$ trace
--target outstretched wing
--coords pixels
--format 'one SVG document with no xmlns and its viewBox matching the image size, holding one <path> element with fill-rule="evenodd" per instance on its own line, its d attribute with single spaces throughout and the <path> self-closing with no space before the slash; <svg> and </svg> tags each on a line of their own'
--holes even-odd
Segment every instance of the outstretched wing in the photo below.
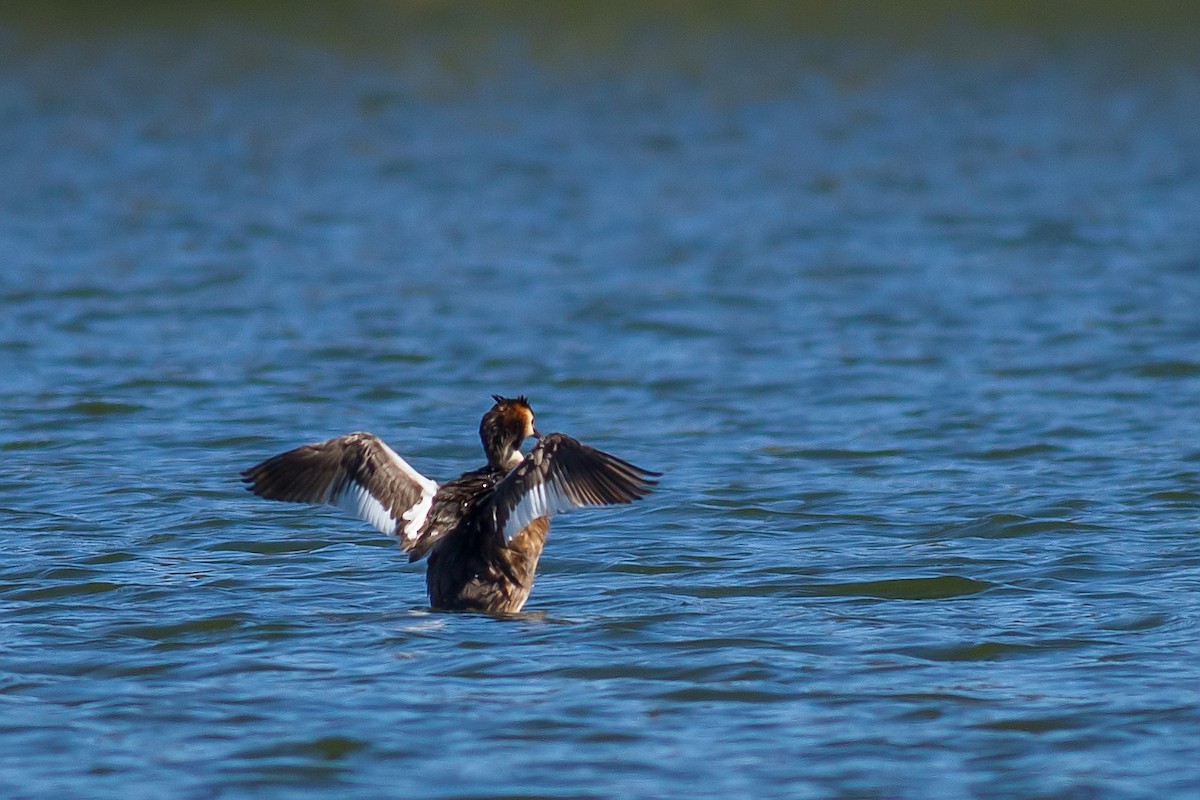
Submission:
<svg viewBox="0 0 1200 800">
<path fill-rule="evenodd" d="M 315 444 L 305 445 L 270 458 L 240 473 L 248 489 L 258 496 L 279 501 L 334 505 L 359 517 L 383 533 L 396 536 L 406 551 L 412 546 L 425 521 L 439 486 L 415 470 L 379 438 L 369 433 L 356 432 Z"/>
<path fill-rule="evenodd" d="M 507 543 L 535 519 L 581 507 L 627 503 L 648 495 L 661 474 L 642 469 L 621 459 L 586 445 L 564 434 L 554 433 L 541 438 L 529 454 L 498 483 L 491 501 L 496 527 Z"/>
</svg>

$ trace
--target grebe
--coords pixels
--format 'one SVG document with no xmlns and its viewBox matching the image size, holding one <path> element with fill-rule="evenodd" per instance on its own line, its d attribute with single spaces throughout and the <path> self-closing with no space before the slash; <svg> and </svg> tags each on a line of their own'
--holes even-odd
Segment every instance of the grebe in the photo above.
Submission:
<svg viewBox="0 0 1200 800">
<path fill-rule="evenodd" d="M 628 503 L 650 494 L 660 475 L 586 445 L 562 433 L 538 434 L 532 409 L 524 396 L 509 399 L 494 394 L 495 405 L 483 415 L 479 431 L 488 464 L 440 485 L 420 474 L 378 437 L 361 431 L 286 451 L 240 473 L 252 493 L 271 500 L 335 505 L 352 513 L 386 534 L 394 536 L 413 562 L 427 555 L 426 585 L 434 609 L 517 613 L 527 601 L 552 515 L 580 507 Z M 538 440 L 529 454 L 522 457 L 519 447 L 528 436 Z"/>
</svg>

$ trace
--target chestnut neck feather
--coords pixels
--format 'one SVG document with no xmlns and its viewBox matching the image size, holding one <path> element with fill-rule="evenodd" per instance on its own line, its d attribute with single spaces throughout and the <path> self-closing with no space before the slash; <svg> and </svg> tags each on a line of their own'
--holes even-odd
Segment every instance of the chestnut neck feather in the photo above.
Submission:
<svg viewBox="0 0 1200 800">
<path fill-rule="evenodd" d="M 482 418 L 479 429 L 482 444 L 489 466 L 494 469 L 505 470 L 509 469 L 514 455 L 524 441 L 526 432 L 532 413 L 527 404 L 516 401 L 501 399 Z"/>
</svg>

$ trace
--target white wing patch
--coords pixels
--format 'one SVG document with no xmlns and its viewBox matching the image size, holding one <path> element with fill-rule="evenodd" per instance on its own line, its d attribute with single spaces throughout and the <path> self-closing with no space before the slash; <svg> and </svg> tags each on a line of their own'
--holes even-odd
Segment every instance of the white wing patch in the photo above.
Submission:
<svg viewBox="0 0 1200 800">
<path fill-rule="evenodd" d="M 366 488 L 351 480 L 347 481 L 344 488 L 330 498 L 330 503 L 360 518 L 384 534 L 396 535 L 397 523 L 380 501 L 370 494 Z"/>
<path fill-rule="evenodd" d="M 384 442 L 380 441 L 381 446 L 390 459 L 400 468 L 402 472 L 421 487 L 422 495 L 419 501 L 400 515 L 405 524 L 401 533 L 398 522 L 390 531 L 383 531 L 392 535 L 397 535 L 404 541 L 414 540 L 424 524 L 438 489 L 438 484 L 422 475 L 413 468 Z"/>
<path fill-rule="evenodd" d="M 553 433 L 540 439 L 528 456 L 497 484 L 492 502 L 493 523 L 507 545 L 535 520 L 581 507 L 629 503 L 649 494 L 659 474 L 639 468 L 614 456 L 584 445 L 564 434 Z"/>
<path fill-rule="evenodd" d="M 422 494 L 419 501 L 401 513 L 399 521 L 393 517 L 388 506 L 353 478 L 347 481 L 341 491 L 331 496 L 328 502 L 360 518 L 382 533 L 408 541 L 414 539 L 423 526 L 438 488 L 437 483 L 421 475 L 393 450 L 379 439 L 375 440 L 386 455 L 401 472 L 421 488 Z"/>
<path fill-rule="evenodd" d="M 402 518 L 405 522 L 402 533 L 401 539 L 407 542 L 415 539 L 424 525 L 427 515 L 431 508 L 436 490 L 436 483 L 431 490 L 424 487 L 421 500 L 410 508 L 402 513 Z"/>
<path fill-rule="evenodd" d="M 536 519 L 577 508 L 578 504 L 570 500 L 559 484 L 557 477 L 553 477 L 546 482 L 533 485 L 510 511 L 502 532 L 506 544 L 511 542 L 523 529 Z"/>
</svg>

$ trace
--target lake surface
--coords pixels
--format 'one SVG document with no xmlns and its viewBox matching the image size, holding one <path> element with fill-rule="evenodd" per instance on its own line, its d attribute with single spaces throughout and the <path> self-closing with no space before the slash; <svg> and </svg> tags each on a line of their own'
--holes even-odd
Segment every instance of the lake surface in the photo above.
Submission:
<svg viewBox="0 0 1200 800">
<path fill-rule="evenodd" d="M 598 13 L 554 7 L 352 6 L 290 14 L 271 4 L 108 18 L 81 6 L 0 13 L 0 408 L 0 793 L 7 797 L 731 797 L 851 798 L 1180 797 L 1200 790 L 1200 68 L 1193 19 L 1080 12 L 1072 19 L 951 16 L 932 3 L 910 17 L 799 16 L 792 6 Z M 422 572 L 387 539 L 338 512 L 263 502 L 242 490 L 237 472 L 278 450 L 358 429 L 377 432 L 424 474 L 442 481 L 482 461 L 475 428 L 492 392 L 529 394 L 542 431 L 562 430 L 667 476 L 648 502 L 557 518 L 526 614 L 513 620 L 429 611 Z"/>
</svg>

